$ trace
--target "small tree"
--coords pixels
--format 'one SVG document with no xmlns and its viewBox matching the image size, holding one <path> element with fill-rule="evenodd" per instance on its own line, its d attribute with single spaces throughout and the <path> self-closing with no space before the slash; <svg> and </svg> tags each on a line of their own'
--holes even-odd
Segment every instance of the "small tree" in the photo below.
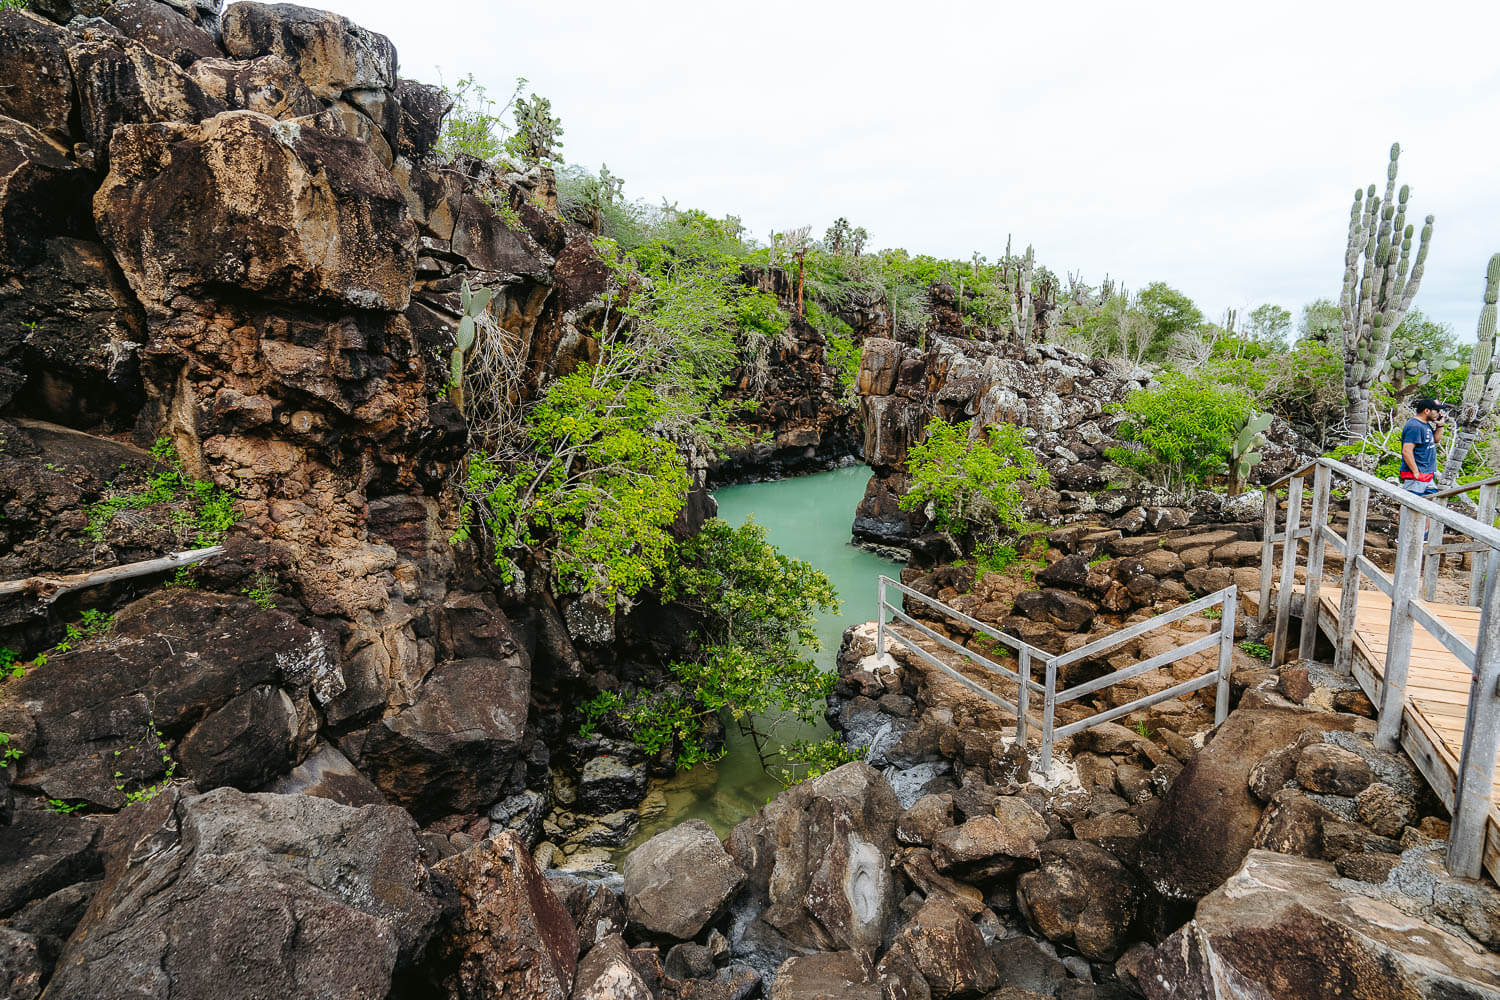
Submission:
<svg viewBox="0 0 1500 1000">
<path fill-rule="evenodd" d="M 1232 445 L 1252 412 L 1252 402 L 1243 392 L 1173 374 L 1166 376 L 1158 387 L 1135 390 L 1119 408 L 1126 417 L 1119 430 L 1122 438 L 1135 446 L 1107 450 L 1109 460 L 1148 476 L 1166 488 L 1179 489 L 1225 473 Z"/>
<path fill-rule="evenodd" d="M 1433 227 L 1433 216 L 1427 216 L 1417 249 L 1413 255 L 1414 226 L 1405 223 L 1410 189 L 1405 185 L 1395 192 L 1400 146 L 1392 144 L 1384 199 L 1378 198 L 1373 184 L 1365 191 L 1356 190 L 1350 216 L 1340 308 L 1348 416 L 1348 432 L 1350 439 L 1361 439 L 1369 433 L 1372 387 L 1386 366 L 1393 333 L 1400 326 L 1420 286 Z"/>
<path fill-rule="evenodd" d="M 1337 347 L 1341 342 L 1341 325 L 1339 305 L 1331 299 L 1321 298 L 1304 305 L 1298 329 L 1298 342 L 1312 341 L 1321 344 Z"/>
<path fill-rule="evenodd" d="M 989 426 L 980 433 L 965 422 L 956 426 L 936 418 L 928 422 L 925 441 L 908 449 L 909 489 L 899 502 L 902 510 L 924 509 L 936 528 L 957 551 L 963 551 L 959 538 L 968 536 L 980 547 L 998 544 L 1002 536 L 1015 534 L 1025 525 L 1024 500 L 1020 487 L 1025 481 L 1041 488 L 1051 481 L 1017 427 L 1007 424 Z"/>
<path fill-rule="evenodd" d="M 1500 299 L 1500 254 L 1495 254 L 1488 262 L 1481 308 L 1462 401 L 1456 417 L 1456 435 L 1454 447 L 1445 465 L 1441 478 L 1442 486 L 1452 486 L 1479 435 L 1482 423 L 1493 412 L 1500 397 L 1500 359 L 1496 352 L 1497 303 Z"/>
<path fill-rule="evenodd" d="M 759 720 L 774 712 L 785 712 L 804 722 L 813 723 L 836 677 L 820 670 L 809 652 L 820 648 L 815 626 L 817 613 L 838 610 L 837 596 L 828 577 L 805 562 L 786 557 L 765 540 L 765 529 L 748 519 L 739 529 L 715 518 L 676 551 L 662 583 L 662 596 L 697 613 L 700 623 L 693 636 L 697 649 L 691 657 L 669 664 L 670 683 L 657 689 L 619 696 L 608 692 L 597 697 L 584 710 L 591 719 L 614 717 L 652 754 L 670 749 L 678 765 L 685 766 L 713 757 L 707 747 L 717 716 L 723 712 L 752 738 L 764 767 L 771 759 L 770 733 Z"/>
<path fill-rule="evenodd" d="M 1278 350 L 1286 350 L 1286 336 L 1291 327 L 1292 317 L 1290 311 L 1271 303 L 1266 303 L 1251 311 L 1245 332 L 1255 341 Z"/>
</svg>

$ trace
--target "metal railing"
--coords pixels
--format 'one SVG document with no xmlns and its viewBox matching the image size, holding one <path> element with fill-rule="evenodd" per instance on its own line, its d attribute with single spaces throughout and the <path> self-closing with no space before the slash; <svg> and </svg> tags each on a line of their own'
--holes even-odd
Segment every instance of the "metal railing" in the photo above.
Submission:
<svg viewBox="0 0 1500 1000">
<path fill-rule="evenodd" d="M 1335 670 L 1355 676 L 1378 709 L 1376 744 L 1390 752 L 1403 747 L 1452 814 L 1447 862 L 1450 872 L 1471 878 L 1481 875 L 1500 734 L 1500 594 L 1494 583 L 1500 576 L 1500 531 L 1493 526 L 1499 480 L 1456 487 L 1422 499 L 1372 475 L 1330 459 L 1317 459 L 1266 488 L 1263 525 L 1259 615 L 1268 618 L 1277 545 L 1282 549 L 1272 653 L 1273 666 L 1286 661 L 1291 603 L 1301 545 L 1306 540 L 1307 552 L 1299 658 L 1311 658 L 1320 624 L 1320 602 L 1325 553 L 1330 548 L 1344 559 L 1337 623 L 1333 629 Z M 1456 779 L 1449 775 L 1424 727 L 1405 720 L 1414 630 L 1419 625 L 1470 671 L 1471 685 Z M 1418 597 L 1435 593 L 1439 563 L 1444 554 L 1474 553 L 1466 604 L 1481 606 L 1477 648 L 1471 645 Z M 1353 655 L 1360 580 L 1367 580 L 1391 600 L 1382 678 L 1378 680 Z M 1365 553 L 1366 520 L 1372 493 L 1400 505 L 1394 573 L 1388 576 Z M 1340 536 L 1328 520 L 1333 478 L 1350 483 L 1347 536 Z M 1479 488 L 1481 521 L 1448 509 L 1443 500 Z M 1279 503 L 1276 491 L 1284 486 L 1288 489 L 1285 528 L 1277 532 Z M 1304 485 L 1312 473 L 1310 516 L 1307 527 L 1302 527 Z M 1444 542 L 1448 530 L 1468 541 Z"/>
<path fill-rule="evenodd" d="M 1037 770 L 1050 775 L 1055 741 L 1210 685 L 1216 685 L 1215 724 L 1222 723 L 1228 712 L 1229 681 L 1237 598 L 1234 585 L 1103 637 L 1071 651 L 1056 656 L 979 621 L 943 603 L 882 575 L 877 582 L 878 617 L 877 654 L 884 656 L 891 637 L 930 664 L 1016 717 L 1016 742 L 1025 747 L 1031 722 L 1035 721 L 1041 730 L 1041 753 Z M 1215 607 L 1220 609 L 1218 628 L 1189 643 L 1060 691 L 1056 688 L 1060 668 L 1099 656 L 1151 631 Z M 1059 727 L 1054 724 L 1057 707 L 1218 646 L 1216 668 L 1165 689 Z M 1016 652 L 1016 669 L 1010 668 L 931 629 L 888 600 L 888 589 L 894 589 Z M 914 640 L 887 626 L 887 614 L 926 638 L 1015 685 L 1017 698 L 1011 701 L 952 668 Z M 1042 696 L 1042 711 L 1034 718 L 1034 694 Z M 1042 665 L 1044 683 L 1031 678 L 1037 663 Z"/>
</svg>

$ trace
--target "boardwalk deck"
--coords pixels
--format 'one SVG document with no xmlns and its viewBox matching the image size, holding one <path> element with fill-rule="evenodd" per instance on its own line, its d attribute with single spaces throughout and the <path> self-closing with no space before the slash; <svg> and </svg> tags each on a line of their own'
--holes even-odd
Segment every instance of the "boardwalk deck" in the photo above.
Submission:
<svg viewBox="0 0 1500 1000">
<path fill-rule="evenodd" d="M 1419 624 L 1414 629 L 1401 743 L 1438 795 L 1451 801 L 1463 740 L 1472 672 Z M 1357 591 L 1352 671 L 1371 701 L 1379 706 L 1391 610 L 1391 600 L 1379 591 Z M 1473 647 L 1477 643 L 1480 618 L 1479 607 L 1427 602 L 1424 606 Z M 1484 864 L 1490 875 L 1500 882 L 1500 807 L 1492 807 L 1486 826 Z M 1331 639 L 1337 635 L 1340 594 L 1325 589 L 1319 595 L 1319 626 Z M 1500 780 L 1496 780 L 1495 802 L 1500 803 Z"/>
</svg>

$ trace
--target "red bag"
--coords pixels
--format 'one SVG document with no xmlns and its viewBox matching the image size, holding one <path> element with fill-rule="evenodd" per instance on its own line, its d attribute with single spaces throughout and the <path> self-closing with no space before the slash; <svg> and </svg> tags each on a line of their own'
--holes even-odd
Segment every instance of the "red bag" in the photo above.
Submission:
<svg viewBox="0 0 1500 1000">
<path fill-rule="evenodd" d="M 1412 473 L 1408 471 L 1403 467 L 1400 472 L 1400 479 L 1404 481 L 1414 481 L 1426 483 L 1435 481 L 1435 473 Z"/>
</svg>

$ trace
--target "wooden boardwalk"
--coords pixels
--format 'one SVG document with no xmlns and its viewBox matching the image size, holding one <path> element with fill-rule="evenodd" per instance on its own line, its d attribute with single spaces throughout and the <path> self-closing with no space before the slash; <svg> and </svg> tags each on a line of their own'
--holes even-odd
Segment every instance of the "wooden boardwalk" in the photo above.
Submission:
<svg viewBox="0 0 1500 1000">
<path fill-rule="evenodd" d="M 1460 758 L 1473 673 L 1420 624 L 1414 627 L 1401 740 L 1403 746 L 1439 796 L 1451 801 Z M 1356 615 L 1351 670 L 1372 703 L 1379 707 L 1392 601 L 1379 590 L 1359 590 Z M 1481 608 L 1424 601 L 1425 607 L 1472 647 L 1477 647 Z M 1484 866 L 1500 882 L 1500 805 L 1491 807 L 1485 835 Z M 1336 642 L 1339 612 L 1339 593 L 1326 588 L 1319 595 L 1319 625 L 1325 634 Z M 1500 803 L 1500 777 L 1496 777 L 1494 802 Z"/>
</svg>

